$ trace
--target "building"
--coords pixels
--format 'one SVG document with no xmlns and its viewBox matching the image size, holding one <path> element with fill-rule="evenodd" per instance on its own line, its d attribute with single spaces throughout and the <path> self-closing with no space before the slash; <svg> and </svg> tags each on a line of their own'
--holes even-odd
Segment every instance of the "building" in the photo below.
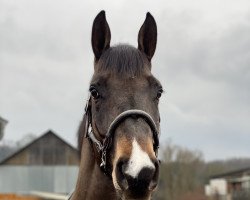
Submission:
<svg viewBox="0 0 250 200">
<path fill-rule="evenodd" d="M 206 195 L 210 197 L 211 199 L 222 200 L 250 200 L 250 167 L 248 168 L 247 168 L 222 174 L 217 175 L 210 178 L 209 184 L 205 186 L 205 191 Z"/>
<path fill-rule="evenodd" d="M 0 140 L 3 138 L 4 134 L 4 129 L 8 122 L 8 121 L 3 118 L 0 116 Z"/>
<path fill-rule="evenodd" d="M 19 150 L 3 160 L 0 164 L 0 193 L 28 193 L 32 191 L 52 192 L 59 193 L 68 193 L 72 191 L 75 185 L 78 172 L 79 158 L 78 151 L 52 131 L 50 130 Z"/>
</svg>

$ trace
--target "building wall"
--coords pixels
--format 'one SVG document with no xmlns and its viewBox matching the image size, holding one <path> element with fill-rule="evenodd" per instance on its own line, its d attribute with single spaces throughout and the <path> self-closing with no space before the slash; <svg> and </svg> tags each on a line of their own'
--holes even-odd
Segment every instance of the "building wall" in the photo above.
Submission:
<svg viewBox="0 0 250 200">
<path fill-rule="evenodd" d="M 67 194 L 73 191 L 75 187 L 76 182 L 78 173 L 78 166 L 0 166 L 0 193 L 27 193 L 33 191 L 38 191 L 59 193 L 63 193 Z"/>
<path fill-rule="evenodd" d="M 244 175 L 242 178 L 242 188 L 245 189 L 249 190 L 250 192 L 250 175 Z"/>
<path fill-rule="evenodd" d="M 208 184 L 205 188 L 205 192 L 207 196 L 211 196 L 216 194 L 221 195 L 226 195 L 227 193 L 227 181 L 224 179 L 212 179 L 211 181 L 210 179 L 209 186 Z"/>
</svg>

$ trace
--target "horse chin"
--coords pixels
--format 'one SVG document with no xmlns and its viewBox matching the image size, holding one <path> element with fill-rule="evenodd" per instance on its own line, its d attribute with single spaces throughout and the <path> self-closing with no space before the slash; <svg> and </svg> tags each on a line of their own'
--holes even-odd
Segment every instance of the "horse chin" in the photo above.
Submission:
<svg viewBox="0 0 250 200">
<path fill-rule="evenodd" d="M 141 194 L 135 193 L 128 188 L 126 189 L 121 189 L 121 188 L 116 181 L 113 180 L 113 182 L 117 195 L 120 198 L 118 199 L 125 200 L 150 200 L 152 195 L 152 191 L 147 191 L 144 193 L 139 193 Z"/>
<path fill-rule="evenodd" d="M 148 194 L 140 196 L 132 195 L 130 191 L 127 191 L 117 190 L 117 192 L 119 199 L 124 200 L 150 200 L 151 198 L 151 194 Z"/>
</svg>

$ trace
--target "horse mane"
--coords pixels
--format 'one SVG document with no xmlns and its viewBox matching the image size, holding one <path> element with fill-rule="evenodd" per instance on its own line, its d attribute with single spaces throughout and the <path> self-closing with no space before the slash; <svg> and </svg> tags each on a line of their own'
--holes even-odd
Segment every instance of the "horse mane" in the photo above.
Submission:
<svg viewBox="0 0 250 200">
<path fill-rule="evenodd" d="M 87 117 L 86 113 L 84 113 L 83 119 L 80 124 L 77 135 L 78 144 L 77 142 L 78 146 L 77 145 L 79 156 L 81 156 L 81 152 L 83 140 L 85 136 L 87 129 L 86 131 L 86 127 L 85 123 L 86 125 L 86 120 L 88 120 Z"/>
</svg>

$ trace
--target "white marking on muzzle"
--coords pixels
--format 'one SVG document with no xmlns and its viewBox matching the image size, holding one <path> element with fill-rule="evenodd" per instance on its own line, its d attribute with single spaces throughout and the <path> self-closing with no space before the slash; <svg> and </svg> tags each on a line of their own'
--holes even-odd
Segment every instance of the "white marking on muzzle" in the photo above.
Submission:
<svg viewBox="0 0 250 200">
<path fill-rule="evenodd" d="M 141 168 L 149 168 L 154 169 L 155 167 L 151 160 L 150 159 L 147 153 L 143 151 L 138 143 L 134 138 L 133 140 L 132 147 L 132 151 L 131 156 L 129 160 L 127 168 L 125 171 L 126 174 L 131 176 L 134 178 L 136 178 L 141 170 L 143 169 Z"/>
</svg>

